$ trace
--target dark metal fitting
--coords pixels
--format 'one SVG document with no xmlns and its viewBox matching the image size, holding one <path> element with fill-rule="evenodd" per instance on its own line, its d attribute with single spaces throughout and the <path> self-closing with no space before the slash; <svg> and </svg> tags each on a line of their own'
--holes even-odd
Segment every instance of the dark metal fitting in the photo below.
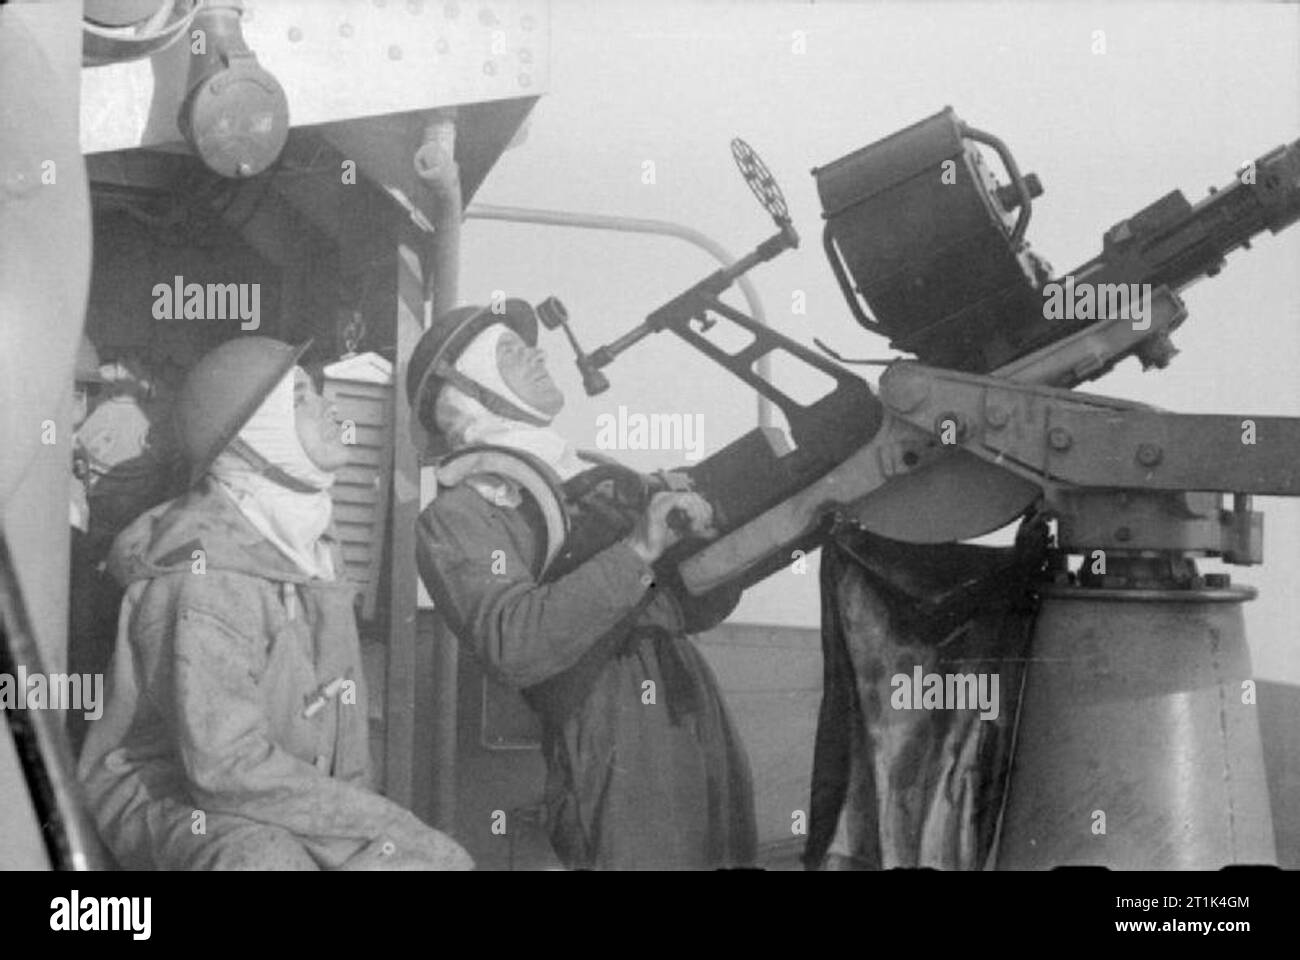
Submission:
<svg viewBox="0 0 1300 960">
<path fill-rule="evenodd" d="M 1158 444 L 1150 442 L 1145 442 L 1139 445 L 1137 452 L 1137 459 L 1140 464 L 1147 467 L 1155 467 L 1161 462 L 1163 455 L 1162 449 Z"/>
<path fill-rule="evenodd" d="M 1062 427 L 1052 427 L 1048 434 L 1048 442 L 1050 447 L 1054 450 L 1060 452 L 1068 451 L 1072 444 L 1072 438 L 1068 430 Z"/>
</svg>

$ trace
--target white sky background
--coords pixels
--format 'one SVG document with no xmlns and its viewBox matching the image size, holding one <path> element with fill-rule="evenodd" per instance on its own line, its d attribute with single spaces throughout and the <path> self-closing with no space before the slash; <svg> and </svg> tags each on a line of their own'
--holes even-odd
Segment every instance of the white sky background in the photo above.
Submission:
<svg viewBox="0 0 1300 960">
<path fill-rule="evenodd" d="M 477 197 L 484 202 L 675 220 L 709 233 L 738 257 L 772 233 L 771 224 L 735 170 L 727 144 L 736 134 L 751 142 L 783 187 L 804 244 L 751 272 L 774 326 L 809 345 L 816 335 L 848 355 L 889 356 L 886 343 L 857 327 L 839 293 L 820 247 L 821 213 L 810 170 L 952 104 L 960 118 L 1005 140 L 1024 172 L 1037 172 L 1046 191 L 1035 203 L 1028 238 L 1061 275 L 1099 252 L 1103 231 L 1171 190 L 1180 189 L 1194 204 L 1211 185 L 1226 185 L 1240 164 L 1300 135 L 1300 6 L 1257 4 L 942 4 L 648 3 L 553 0 L 550 88 L 532 115 L 527 139 L 504 156 Z M 1299 225 L 1231 257 L 1224 273 L 1185 292 L 1191 317 L 1174 337 L 1182 352 L 1168 369 L 1144 374 L 1133 359 L 1086 389 L 1180 411 L 1300 416 L 1300 229 Z M 553 292 L 566 302 L 581 343 L 591 350 L 639 323 L 649 311 L 716 268 L 705 253 L 672 239 L 468 221 L 460 296 L 466 302 L 483 302 L 495 288 L 536 301 Z M 614 386 L 596 399 L 584 395 L 567 345 L 559 333 L 545 335 L 551 368 L 570 401 L 556 425 L 579 446 L 595 448 L 597 416 L 625 404 L 631 412 L 703 414 L 706 456 L 755 424 L 755 399 L 743 385 L 668 333 L 642 343 L 605 370 Z M 1255 672 L 1266 679 L 1300 681 L 1300 503 L 1257 497 L 1265 516 L 1265 566 L 1231 569 L 1235 580 L 1259 586 L 1261 598 L 1246 606 Z M 782 572 L 750 591 L 732 619 L 813 626 L 820 618 L 816 567 L 804 575 Z M 616 455 L 642 469 L 686 463 L 680 452 L 625 452 Z M 807 316 L 791 315 L 796 290 L 807 293 Z M 1094 30 L 1105 31 L 1105 54 L 1092 53 Z M 655 163 L 655 184 L 641 182 L 646 160 Z M 795 30 L 805 33 L 806 53 L 793 52 Z M 735 287 L 727 299 L 744 309 Z"/>
</svg>

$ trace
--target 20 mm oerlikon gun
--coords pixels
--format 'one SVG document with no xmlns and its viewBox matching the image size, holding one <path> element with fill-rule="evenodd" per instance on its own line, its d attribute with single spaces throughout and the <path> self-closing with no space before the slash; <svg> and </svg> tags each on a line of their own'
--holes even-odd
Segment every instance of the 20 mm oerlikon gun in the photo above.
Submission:
<svg viewBox="0 0 1300 960">
<path fill-rule="evenodd" d="M 1059 278 L 1024 242 L 1039 179 L 1021 173 L 1006 145 L 946 110 L 814 171 L 825 218 L 824 247 L 851 311 L 864 328 L 917 357 L 889 364 L 875 393 L 849 369 L 755 322 L 718 298 L 737 276 L 799 243 L 784 200 L 766 166 L 739 140 L 732 147 L 745 178 L 776 222 L 777 232 L 745 257 L 675 297 L 611 344 L 578 357 L 589 391 L 601 389 L 599 370 L 648 334 L 669 329 L 777 404 L 790 426 L 791 449 L 773 429 L 753 430 L 691 470 L 696 487 L 714 504 L 719 538 L 689 541 L 672 554 L 682 581 L 694 594 L 762 579 L 821 541 L 832 521 L 909 543 L 948 543 L 978 537 L 1026 516 L 1056 521 L 1053 560 L 1045 573 L 999 855 L 1003 867 L 1086 862 L 1122 867 L 1207 867 L 1273 860 L 1272 830 L 1253 702 L 1242 703 L 1241 685 L 1251 678 L 1240 607 L 1255 591 L 1197 571 L 1197 556 L 1251 565 L 1262 561 L 1262 519 L 1250 504 L 1253 494 L 1300 496 L 1300 419 L 1245 415 L 1185 415 L 1073 390 L 1133 355 L 1146 367 L 1164 367 L 1175 353 L 1169 336 L 1188 316 L 1178 291 L 1221 270 L 1225 257 L 1267 229 L 1276 233 L 1300 219 L 1300 141 L 1272 150 L 1242 168 L 1232 183 L 1193 206 L 1176 190 L 1106 231 L 1100 255 Z M 802 406 L 752 368 L 777 350 L 833 378 L 836 387 L 814 403 Z M 1120 790 L 1134 814 L 1123 842 L 1088 843 L 1088 812 L 1105 805 L 1097 790 Z M 707 334 L 720 319 L 741 327 L 752 339 L 739 351 L 723 351 Z M 980 147 L 996 152 L 1009 180 L 1000 184 Z M 1087 561 L 1070 574 L 1069 556 Z"/>
</svg>

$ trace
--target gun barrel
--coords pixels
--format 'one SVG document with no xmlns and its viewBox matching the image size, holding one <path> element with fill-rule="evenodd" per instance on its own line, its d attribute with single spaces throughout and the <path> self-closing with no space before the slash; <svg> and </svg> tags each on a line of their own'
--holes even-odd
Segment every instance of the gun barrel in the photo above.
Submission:
<svg viewBox="0 0 1300 960">
<path fill-rule="evenodd" d="M 1300 139 L 1290 145 L 1280 146 L 1242 168 L 1230 186 L 1215 190 L 1193 207 L 1179 191 L 1171 192 L 1106 233 L 1102 254 L 1074 272 L 1076 276 L 1087 275 L 1097 282 L 1148 283 L 1176 290 L 1206 275 L 1216 275 L 1228 253 L 1246 245 L 1264 229 L 1276 234 L 1300 219 Z"/>
<path fill-rule="evenodd" d="M 1066 274 L 1094 286 L 1148 284 L 1153 288 L 1165 286 L 1176 292 L 1204 276 L 1216 276 L 1230 252 L 1247 245 L 1265 229 L 1277 234 L 1300 219 L 1300 139 L 1288 145 L 1280 146 L 1242 168 L 1230 185 L 1212 191 L 1196 205 L 1190 204 L 1180 190 L 1171 192 L 1105 232 L 1101 254 Z M 1091 318 L 1057 319 L 1023 342 L 1015 354 L 1018 359 L 1059 341 L 1094 323 Z M 1109 367 L 1126 354 L 1111 357 Z"/>
</svg>

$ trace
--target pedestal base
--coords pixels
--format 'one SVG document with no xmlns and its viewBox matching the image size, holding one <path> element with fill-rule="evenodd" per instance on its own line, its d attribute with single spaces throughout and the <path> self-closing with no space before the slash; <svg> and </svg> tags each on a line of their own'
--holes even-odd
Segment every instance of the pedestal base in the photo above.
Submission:
<svg viewBox="0 0 1300 960">
<path fill-rule="evenodd" d="M 999 869 L 1048 868 L 1065 865 L 1100 865 L 1116 869 L 1216 869 L 1231 863 L 1275 863 L 1271 815 L 1253 689 L 1241 604 L 1255 595 L 1252 589 L 1151 590 L 1045 586 L 1028 669 L 997 862 Z"/>
</svg>

